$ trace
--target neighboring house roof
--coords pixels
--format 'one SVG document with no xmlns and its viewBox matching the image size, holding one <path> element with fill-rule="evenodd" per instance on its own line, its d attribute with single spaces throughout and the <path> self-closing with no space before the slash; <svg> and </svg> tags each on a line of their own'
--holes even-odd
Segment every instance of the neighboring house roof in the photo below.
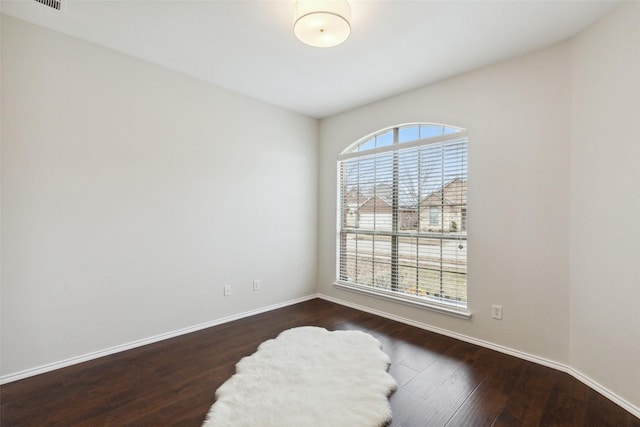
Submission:
<svg viewBox="0 0 640 427">
<path fill-rule="evenodd" d="M 379 184 L 374 190 L 376 194 L 370 195 L 364 194 L 356 188 L 353 188 L 346 193 L 345 200 L 346 205 L 351 208 L 361 208 L 361 207 L 375 198 L 382 204 L 391 206 L 392 202 L 392 188 L 385 184 Z"/>
<path fill-rule="evenodd" d="M 390 205 L 392 204 L 393 194 L 393 187 L 388 184 L 381 183 L 377 184 L 374 190 L 376 196 L 380 198 Z"/>
<path fill-rule="evenodd" d="M 459 178 L 454 178 L 442 187 L 442 189 L 436 191 L 423 198 L 421 202 L 422 207 L 446 205 L 461 205 L 466 204 L 467 198 L 467 182 Z"/>
<path fill-rule="evenodd" d="M 390 203 L 388 203 L 380 197 L 375 194 L 365 201 L 359 208 L 359 212 L 368 213 L 374 213 L 372 212 L 381 213 L 391 213 L 392 208 Z"/>
<path fill-rule="evenodd" d="M 359 208 L 363 203 L 367 201 L 369 197 L 362 194 L 357 188 L 353 188 L 346 193 L 345 198 L 345 203 L 347 207 L 352 208 Z"/>
<path fill-rule="evenodd" d="M 380 184 L 374 188 L 375 194 L 371 195 L 364 194 L 355 187 L 348 191 L 345 196 L 345 203 L 348 208 L 354 209 L 360 211 L 364 209 L 368 212 L 373 212 L 374 206 L 378 212 L 384 211 L 392 206 L 392 187 L 386 184 Z M 450 181 L 440 189 L 431 193 L 422 199 L 420 203 L 421 207 L 437 206 L 446 205 L 459 205 L 466 204 L 467 182 L 459 178 L 455 178 Z M 399 203 L 399 210 L 406 212 L 416 211 L 415 203 L 410 200 L 403 201 L 401 196 Z"/>
</svg>

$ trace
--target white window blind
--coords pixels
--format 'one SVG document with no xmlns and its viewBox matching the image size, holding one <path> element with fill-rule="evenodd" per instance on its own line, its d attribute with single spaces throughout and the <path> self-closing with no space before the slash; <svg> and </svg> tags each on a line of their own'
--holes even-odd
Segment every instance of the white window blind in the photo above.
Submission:
<svg viewBox="0 0 640 427">
<path fill-rule="evenodd" d="M 339 223 L 338 284 L 407 300 L 464 310 L 467 306 L 467 136 L 463 129 L 433 124 L 413 124 L 384 130 L 353 145 L 343 152 L 338 158 L 339 186 L 338 219 Z"/>
</svg>

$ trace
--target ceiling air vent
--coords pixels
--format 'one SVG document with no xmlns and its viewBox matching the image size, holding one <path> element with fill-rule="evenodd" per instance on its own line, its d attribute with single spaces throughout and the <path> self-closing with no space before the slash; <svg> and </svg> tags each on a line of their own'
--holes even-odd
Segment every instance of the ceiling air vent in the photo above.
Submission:
<svg viewBox="0 0 640 427">
<path fill-rule="evenodd" d="M 33 0 L 44 5 L 60 11 L 62 7 L 62 0 Z"/>
</svg>

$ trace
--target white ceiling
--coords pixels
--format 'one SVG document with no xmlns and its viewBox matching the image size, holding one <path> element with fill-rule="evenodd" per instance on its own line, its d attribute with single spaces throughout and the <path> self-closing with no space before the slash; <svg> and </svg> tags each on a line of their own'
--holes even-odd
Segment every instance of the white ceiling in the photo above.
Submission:
<svg viewBox="0 0 640 427">
<path fill-rule="evenodd" d="M 570 37 L 607 13 L 617 3 L 609 1 L 399 1 L 352 0 L 352 34 L 345 44 L 327 49 L 309 47 L 296 40 L 292 30 L 293 0 L 268 1 L 116 0 L 67 0 L 61 13 L 31 0 L 2 0 L 2 12 L 115 50 L 316 118 L 322 118 L 442 79 L 551 45 Z"/>
</svg>

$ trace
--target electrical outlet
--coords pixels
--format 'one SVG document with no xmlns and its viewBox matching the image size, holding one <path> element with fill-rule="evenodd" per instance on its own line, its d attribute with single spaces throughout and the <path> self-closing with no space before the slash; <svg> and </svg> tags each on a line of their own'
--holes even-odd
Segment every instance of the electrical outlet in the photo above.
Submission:
<svg viewBox="0 0 640 427">
<path fill-rule="evenodd" d="M 255 292 L 260 290 L 261 288 L 261 284 L 260 280 L 254 280 L 253 283 L 253 291 Z"/>
<path fill-rule="evenodd" d="M 502 318 L 502 306 L 496 305 L 492 305 L 492 318 L 499 320 L 503 319 Z"/>
<path fill-rule="evenodd" d="M 224 296 L 230 296 L 231 294 L 231 285 L 225 285 L 223 290 Z"/>
</svg>

